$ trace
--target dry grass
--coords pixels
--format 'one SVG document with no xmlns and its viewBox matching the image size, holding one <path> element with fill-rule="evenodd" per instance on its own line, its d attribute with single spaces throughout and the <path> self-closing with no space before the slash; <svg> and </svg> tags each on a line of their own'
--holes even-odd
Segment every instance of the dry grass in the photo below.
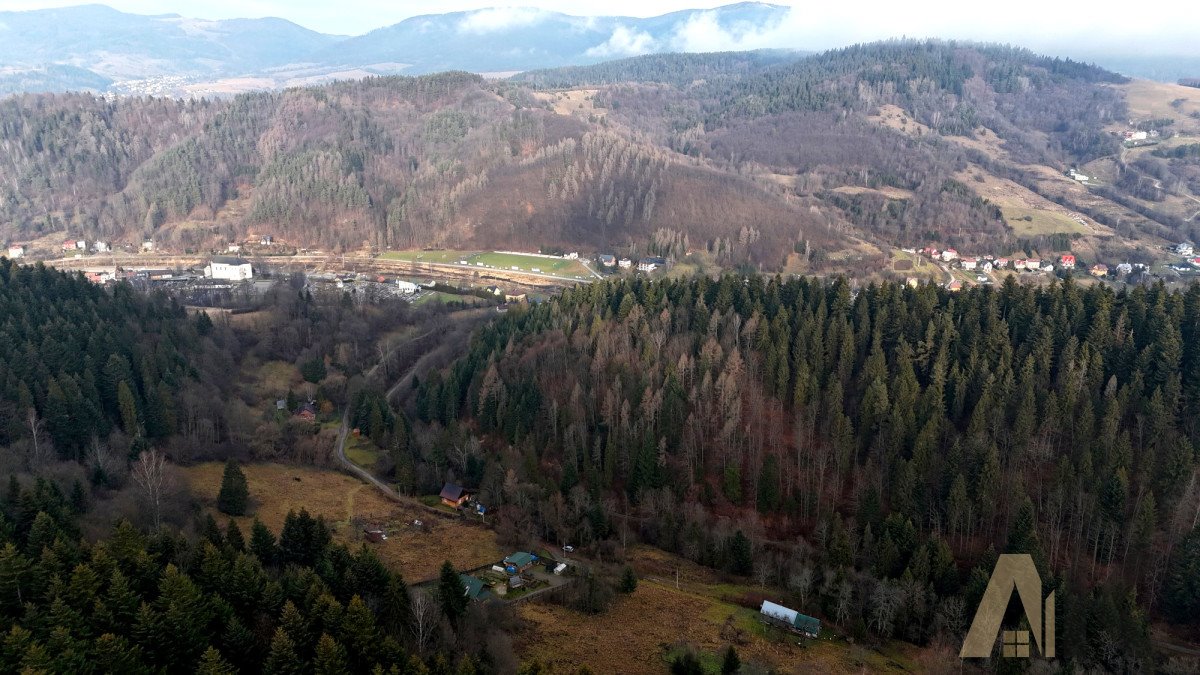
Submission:
<svg viewBox="0 0 1200 675">
<path fill-rule="evenodd" d="M 598 89 L 579 89 L 550 92 L 537 92 L 533 95 L 539 100 L 550 103 L 556 114 L 568 116 L 575 115 L 587 116 L 592 115 L 603 116 L 607 114 L 607 110 L 595 106 L 593 102 L 593 96 L 597 93 Z"/>
<path fill-rule="evenodd" d="M 1125 93 L 1131 118 L 1136 121 L 1152 119 L 1170 118 L 1176 120 L 1174 127 L 1175 131 L 1186 130 L 1200 130 L 1200 120 L 1190 117 L 1191 113 L 1200 111 L 1200 89 L 1173 84 L 1134 79 L 1127 83 L 1115 87 Z M 1184 99 L 1177 107 L 1170 104 L 1179 99 Z"/>
<path fill-rule="evenodd" d="M 522 660 L 538 660 L 560 672 L 571 672 L 584 664 L 596 673 L 662 673 L 665 669 L 664 654 L 683 641 L 702 651 L 715 652 L 734 642 L 744 661 L 751 661 L 785 672 L 839 673 L 913 670 L 916 647 L 889 645 L 883 652 L 851 646 L 839 638 L 824 638 L 801 647 L 794 636 L 768 629 L 757 621 L 757 612 L 724 600 L 753 589 L 720 583 L 714 572 L 656 549 L 637 547 L 631 550 L 630 560 L 643 579 L 632 596 L 620 595 L 607 613 L 595 618 L 561 606 L 534 602 L 519 605 L 518 611 L 524 626 L 517 639 Z M 680 570 L 680 589 L 674 588 L 674 570 Z"/>
<path fill-rule="evenodd" d="M 252 464 L 243 466 L 251 498 L 251 509 L 247 517 L 236 518 L 246 534 L 253 519 L 257 517 L 278 535 L 289 510 L 307 509 L 311 514 L 324 516 L 338 541 L 354 545 L 361 540 L 361 530 L 350 525 L 352 517 L 383 528 L 388 532 L 388 540 L 373 545 L 381 558 L 390 568 L 400 571 L 410 582 L 433 578 L 444 560 L 449 560 L 461 570 L 500 560 L 505 555 L 496 542 L 493 532 L 484 528 L 439 518 L 419 507 L 391 501 L 374 488 L 348 475 L 332 470 L 277 464 Z M 190 490 L 221 523 L 228 518 L 214 511 L 224 464 L 214 462 L 183 468 L 183 474 Z M 409 524 L 419 518 L 432 526 L 430 532 L 422 532 Z"/>
</svg>

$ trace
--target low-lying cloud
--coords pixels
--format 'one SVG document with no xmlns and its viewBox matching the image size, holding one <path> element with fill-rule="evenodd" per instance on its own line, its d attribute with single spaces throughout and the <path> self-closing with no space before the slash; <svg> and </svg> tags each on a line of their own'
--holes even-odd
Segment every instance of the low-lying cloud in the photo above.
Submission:
<svg viewBox="0 0 1200 675">
<path fill-rule="evenodd" d="M 534 25 L 545 19 L 549 13 L 544 10 L 526 7 L 512 7 L 485 9 L 471 12 L 460 21 L 457 27 L 459 31 L 464 33 L 483 34 Z"/>
</svg>

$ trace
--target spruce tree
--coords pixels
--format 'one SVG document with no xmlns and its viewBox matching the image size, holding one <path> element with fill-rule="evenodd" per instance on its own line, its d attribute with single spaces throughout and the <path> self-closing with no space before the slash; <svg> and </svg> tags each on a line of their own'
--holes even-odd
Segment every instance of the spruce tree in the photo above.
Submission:
<svg viewBox="0 0 1200 675">
<path fill-rule="evenodd" d="M 244 474 L 236 462 L 231 458 L 226 462 L 221 485 L 217 499 L 218 510 L 228 515 L 237 516 L 245 515 L 247 509 L 249 497 L 247 481 Z"/>
<path fill-rule="evenodd" d="M 623 593 L 630 594 L 637 589 L 638 579 L 636 574 L 631 566 L 626 566 L 623 571 L 618 589 Z"/>
<path fill-rule="evenodd" d="M 263 675 L 298 675 L 304 671 L 304 665 L 296 652 L 295 644 L 283 628 L 277 628 L 271 641 L 268 655 L 263 665 Z"/>
<path fill-rule="evenodd" d="M 740 670 L 741 666 L 740 659 L 733 645 L 729 645 L 724 653 L 721 668 L 721 675 L 732 675 Z"/>
<path fill-rule="evenodd" d="M 465 585 L 449 561 L 445 561 L 441 569 L 438 585 L 438 593 L 443 613 L 450 619 L 452 623 L 456 623 L 459 617 L 465 612 L 468 602 Z"/>
</svg>

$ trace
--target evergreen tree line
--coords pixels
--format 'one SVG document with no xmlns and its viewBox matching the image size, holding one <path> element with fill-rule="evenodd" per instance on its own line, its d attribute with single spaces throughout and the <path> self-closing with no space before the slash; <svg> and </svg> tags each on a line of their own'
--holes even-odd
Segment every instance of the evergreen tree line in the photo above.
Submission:
<svg viewBox="0 0 1200 675">
<path fill-rule="evenodd" d="M 941 631 L 958 632 L 981 593 L 997 552 L 1030 552 L 1079 623 L 1060 629 L 1060 653 L 1093 665 L 1125 667 L 1148 659 L 1145 622 L 1152 612 L 1180 622 L 1195 620 L 1195 520 L 1200 511 L 1196 449 L 1200 436 L 1200 285 L 1176 293 L 1159 286 L 1119 291 L 1065 281 L 1041 288 L 1009 282 L 953 295 L 933 286 L 874 285 L 855 291 L 846 282 L 727 277 L 718 280 L 620 281 L 567 290 L 556 300 L 510 315 L 479 332 L 469 355 L 419 385 L 415 409 L 420 422 L 446 434 L 479 433 L 484 443 L 512 449 L 489 457 L 479 483 L 502 528 L 603 549 L 632 535 L 714 567 L 780 584 L 845 625 L 922 642 Z M 733 523 L 709 515 L 732 508 L 744 515 Z M 815 549 L 785 545 L 799 534 Z M 1102 641 L 1106 662 L 1089 655 Z"/>
<path fill-rule="evenodd" d="M 419 675 L 482 674 L 512 667 L 512 654 L 488 651 L 489 618 L 484 608 L 467 606 L 462 583 L 447 562 L 440 581 L 428 590 L 410 590 L 401 576 L 388 570 L 365 544 L 356 551 L 334 542 L 323 518 L 290 511 L 278 537 L 255 518 L 247 534 L 232 519 L 222 529 L 210 515 L 200 521 L 197 540 L 164 530 L 146 535 L 121 520 L 104 539 L 93 544 L 79 539 L 78 515 L 87 509 L 87 498 L 78 486 L 65 496 L 54 483 L 42 479 L 24 488 L 13 476 L 0 506 L 0 623 L 0 668 L 3 672 L 138 673 L 161 672 L 315 674 L 390 673 Z"/>
</svg>

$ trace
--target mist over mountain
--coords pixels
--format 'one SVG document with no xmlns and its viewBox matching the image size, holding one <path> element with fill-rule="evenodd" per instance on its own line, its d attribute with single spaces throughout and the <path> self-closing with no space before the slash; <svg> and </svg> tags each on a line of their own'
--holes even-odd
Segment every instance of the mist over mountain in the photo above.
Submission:
<svg viewBox="0 0 1200 675">
<path fill-rule="evenodd" d="M 568 66 L 580 66 L 650 54 L 778 49 L 815 51 L 830 40 L 857 41 L 852 34 L 833 31 L 820 40 L 812 36 L 813 24 L 826 20 L 787 6 L 745 1 L 712 9 L 689 9 L 647 18 L 624 16 L 578 16 L 529 7 L 505 7 L 417 16 L 353 37 L 324 34 L 279 18 L 207 20 L 171 14 L 149 16 L 126 13 L 98 4 L 55 9 L 0 12 L 0 94 L 81 90 L 127 94 L 210 96 L 318 84 L 337 79 L 355 79 L 372 75 L 418 75 L 450 70 L 500 74 Z M 1128 56 L 1128 50 L 1092 51 L 1078 55 L 1064 43 L 1042 52 L 1091 61 L 1129 75 L 1169 81 L 1196 76 L 1200 59 L 1149 54 Z"/>
</svg>

